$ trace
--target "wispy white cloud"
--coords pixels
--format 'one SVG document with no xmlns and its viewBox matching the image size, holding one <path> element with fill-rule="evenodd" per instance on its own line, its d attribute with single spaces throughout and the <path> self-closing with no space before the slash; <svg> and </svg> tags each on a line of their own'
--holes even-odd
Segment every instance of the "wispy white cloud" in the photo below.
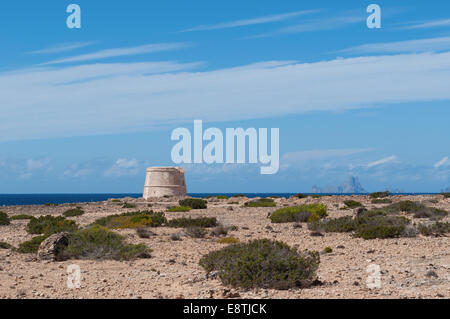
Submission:
<svg viewBox="0 0 450 319">
<path fill-rule="evenodd" d="M 27 53 L 31 54 L 53 54 L 71 51 L 74 50 L 88 46 L 92 45 L 95 42 L 77 42 L 75 43 L 64 43 L 52 46 L 38 50 L 29 52 Z"/>
<path fill-rule="evenodd" d="M 414 24 L 409 26 L 404 27 L 403 29 L 423 29 L 439 27 L 445 27 L 450 26 L 450 19 L 442 19 L 440 20 L 436 20 L 430 21 L 423 23 Z"/>
<path fill-rule="evenodd" d="M 370 168 L 381 165 L 397 161 L 397 156 L 393 155 L 393 156 L 386 157 L 376 161 L 370 162 L 367 165 L 368 168 Z"/>
<path fill-rule="evenodd" d="M 207 25 L 201 25 L 191 28 L 182 31 L 182 32 L 203 31 L 210 30 L 225 29 L 246 26 L 260 24 L 283 21 L 295 17 L 315 13 L 320 11 L 318 10 L 306 10 L 304 11 L 299 11 L 273 15 L 248 19 L 237 20 L 223 23 Z"/>
<path fill-rule="evenodd" d="M 433 167 L 438 168 L 447 164 L 450 164 L 449 158 L 448 157 L 444 157 L 444 158 L 433 165 L 435 166 Z"/>
<path fill-rule="evenodd" d="M 348 14 L 346 15 L 337 16 L 331 17 L 323 17 L 319 19 L 289 26 L 265 33 L 246 37 L 244 38 L 261 38 L 274 36 L 286 34 L 320 31 L 342 28 L 352 24 L 363 22 L 366 18 L 362 15 L 354 14 Z"/>
<path fill-rule="evenodd" d="M 102 50 L 96 52 L 74 56 L 66 58 L 54 60 L 41 64 L 44 65 L 52 65 L 57 64 L 79 62 L 93 60 L 98 60 L 107 58 L 128 56 L 135 55 L 165 51 L 174 50 L 185 48 L 190 45 L 186 43 L 161 43 L 159 44 L 150 44 L 133 47 L 122 48 L 118 48 Z"/>
<path fill-rule="evenodd" d="M 450 100 L 450 52 L 350 58 L 310 63 L 297 63 L 278 61 L 210 71 L 191 71 L 193 65 L 144 63 L 100 64 L 57 68 L 51 67 L 23 70 L 0 74 L 0 141 L 37 138 L 91 135 L 143 131 L 167 124 L 176 125 L 198 119 L 206 121 L 227 121 L 253 119 L 315 111 L 331 111 L 364 108 L 385 104 L 427 101 Z M 178 68 L 178 71 L 163 72 Z"/>
<path fill-rule="evenodd" d="M 450 49 L 450 37 L 440 37 L 438 38 L 432 38 L 413 40 L 401 41 L 395 42 L 373 43 L 360 45 L 337 51 L 335 53 L 366 54 L 383 53 L 395 53 L 418 52 L 418 53 L 425 52 L 434 52 L 445 51 Z"/>
<path fill-rule="evenodd" d="M 105 172 L 105 176 L 111 176 L 115 177 L 130 176 L 135 175 L 138 173 L 139 169 L 139 164 L 137 160 L 136 159 L 132 159 L 120 158 L 108 169 Z"/>
</svg>

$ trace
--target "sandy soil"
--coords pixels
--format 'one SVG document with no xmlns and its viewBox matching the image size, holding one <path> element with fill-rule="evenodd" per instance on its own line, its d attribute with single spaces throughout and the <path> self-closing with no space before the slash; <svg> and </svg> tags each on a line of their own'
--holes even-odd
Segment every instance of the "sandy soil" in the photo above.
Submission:
<svg viewBox="0 0 450 319">
<path fill-rule="evenodd" d="M 350 234 L 325 233 L 323 237 L 312 237 L 305 224 L 300 228 L 294 228 L 292 223 L 273 225 L 267 217 L 275 208 L 242 208 L 247 199 L 209 200 L 207 210 L 194 210 L 188 213 L 166 213 L 167 218 L 183 216 L 215 216 L 223 225 L 237 225 L 239 230 L 229 233 L 244 242 L 255 238 L 266 238 L 280 240 L 298 248 L 321 251 L 328 246 L 333 249 L 333 253 L 322 253 L 318 276 L 323 285 L 305 289 L 293 289 L 285 291 L 266 289 L 245 291 L 226 287 L 217 279 L 206 278 L 206 273 L 198 264 L 199 259 L 207 252 L 219 249 L 225 245 L 214 242 L 217 238 L 210 237 L 195 239 L 183 236 L 181 241 L 172 241 L 169 236 L 182 230 L 163 227 L 150 229 L 156 234 L 147 239 L 140 239 L 133 230 L 119 230 L 132 243 L 144 243 L 153 249 L 152 258 L 126 262 L 77 260 L 61 262 L 38 261 L 34 254 L 20 254 L 10 250 L 0 249 L 0 298 L 309 298 L 450 298 L 450 243 L 448 237 L 423 237 L 375 240 L 352 238 Z M 331 196 L 318 199 L 276 199 L 278 207 L 303 203 L 320 202 L 327 205 L 330 218 L 354 214 L 354 210 L 342 210 L 344 200 L 353 199 L 362 202 L 367 207 L 380 207 L 384 205 L 372 205 L 368 196 Z M 81 226 L 89 224 L 100 217 L 137 209 L 125 209 L 110 200 L 105 202 L 78 204 L 86 211 L 84 215 L 72 218 Z M 67 204 L 56 206 L 13 206 L 0 208 L 11 216 L 20 214 L 41 215 L 59 215 L 72 206 Z M 12 221 L 10 226 L 0 226 L 0 241 L 4 241 L 17 247 L 22 242 L 33 237 L 25 232 L 26 221 Z M 431 206 L 450 210 L 450 199 L 445 199 L 440 195 L 428 196 L 394 196 L 390 198 L 396 201 L 408 199 L 427 202 Z M 80 289 L 68 289 L 67 284 L 67 266 L 77 264 L 81 269 L 82 283 Z M 369 264 L 378 264 L 381 269 L 381 288 L 369 289 L 365 283 L 369 274 L 366 270 Z M 154 199 L 152 210 L 165 211 L 166 207 L 176 205 L 174 199 Z M 131 203 L 135 203 L 139 209 L 147 209 L 148 203 L 141 199 L 126 199 Z"/>
</svg>

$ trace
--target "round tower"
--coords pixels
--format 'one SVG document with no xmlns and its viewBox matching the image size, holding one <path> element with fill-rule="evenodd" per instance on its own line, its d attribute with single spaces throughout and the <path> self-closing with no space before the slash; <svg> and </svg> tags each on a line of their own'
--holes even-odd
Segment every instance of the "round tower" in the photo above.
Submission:
<svg viewBox="0 0 450 319">
<path fill-rule="evenodd" d="M 185 173 L 184 169 L 177 167 L 151 167 L 146 169 L 146 176 L 143 197 L 145 199 L 152 197 L 175 196 L 186 196 L 186 187 L 184 173 Z"/>
</svg>

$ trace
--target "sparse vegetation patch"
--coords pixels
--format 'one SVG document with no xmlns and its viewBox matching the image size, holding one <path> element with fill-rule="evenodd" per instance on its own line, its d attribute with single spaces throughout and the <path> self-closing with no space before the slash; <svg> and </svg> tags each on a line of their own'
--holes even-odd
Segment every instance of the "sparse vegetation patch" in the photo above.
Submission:
<svg viewBox="0 0 450 319">
<path fill-rule="evenodd" d="M 4 225 L 8 225 L 10 224 L 10 220 L 7 214 L 1 211 L 0 212 L 0 226 Z"/>
<path fill-rule="evenodd" d="M 251 288 L 264 288 L 285 289 L 310 286 L 316 278 L 316 272 L 320 262 L 319 253 L 305 251 L 302 255 L 295 249 L 282 242 L 263 239 L 261 240 L 254 240 L 247 243 L 242 243 L 230 245 L 217 251 L 212 252 L 202 257 L 199 263 L 207 272 L 215 271 L 219 271 L 219 277 L 225 285 L 230 285 L 234 287 Z"/>
<path fill-rule="evenodd" d="M 102 226 L 112 229 L 137 228 L 142 227 L 157 227 L 167 223 L 164 213 L 160 212 L 146 211 L 135 211 L 137 212 L 132 212 L 120 214 L 112 215 L 98 219 L 93 223 Z"/>
<path fill-rule="evenodd" d="M 31 234 L 43 234 L 48 236 L 55 233 L 64 232 L 71 232 L 77 230 L 78 228 L 77 224 L 73 220 L 68 220 L 64 217 L 60 216 L 55 217 L 50 215 L 45 216 L 41 216 L 37 218 L 31 218 L 27 226 L 27 232 Z"/>
<path fill-rule="evenodd" d="M 270 218 L 273 223 L 301 222 L 311 222 L 323 218 L 327 216 L 327 207 L 322 204 L 304 204 L 306 205 L 295 206 L 283 208 L 279 209 L 271 214 Z"/>
<path fill-rule="evenodd" d="M 72 217 L 79 216 L 84 214 L 84 212 L 81 208 L 77 207 L 77 208 L 67 210 L 62 214 L 66 217 Z"/>
<path fill-rule="evenodd" d="M 255 200 L 245 203 L 245 206 L 248 207 L 275 207 L 276 205 L 276 204 L 272 198 L 261 198 L 256 200 Z"/>
<path fill-rule="evenodd" d="M 217 219 L 214 217 L 208 218 L 210 217 L 203 217 L 193 218 L 189 217 L 187 218 L 181 217 L 183 218 L 178 218 L 170 220 L 167 224 L 169 227 L 182 228 L 190 227 L 194 226 L 199 227 L 213 227 L 217 226 Z"/>
<path fill-rule="evenodd" d="M 193 209 L 206 209 L 207 207 L 207 201 L 202 199 L 194 198 L 189 198 L 181 200 L 179 202 L 180 207 L 181 206 L 187 206 L 192 208 Z"/>
<path fill-rule="evenodd" d="M 137 245 L 126 243 L 124 237 L 111 231 L 104 227 L 99 225 L 95 225 L 75 232 L 69 235 L 68 246 L 62 249 L 58 260 L 77 259 L 103 259 L 128 260 L 138 258 L 149 258 L 151 250 L 145 244 L 137 244 Z"/>
</svg>

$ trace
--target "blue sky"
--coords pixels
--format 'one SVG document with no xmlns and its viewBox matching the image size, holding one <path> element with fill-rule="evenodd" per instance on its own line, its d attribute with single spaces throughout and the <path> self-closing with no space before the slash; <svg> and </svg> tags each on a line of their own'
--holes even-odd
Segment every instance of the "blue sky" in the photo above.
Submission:
<svg viewBox="0 0 450 319">
<path fill-rule="evenodd" d="M 446 1 L 434 1 L 432 5 L 419 1 L 373 1 L 382 8 L 382 29 L 368 29 L 366 7 L 373 2 L 358 1 L 103 1 L 3 1 L 0 13 L 0 164 L 0 193 L 142 192 L 146 166 L 174 165 L 169 154 L 175 142 L 170 140 L 171 131 L 178 127 L 192 128 L 194 119 L 202 119 L 205 127 L 280 128 L 280 171 L 274 175 L 259 175 L 259 165 L 185 165 L 188 192 L 309 192 L 313 185 L 323 186 L 340 184 L 350 176 L 358 176 L 366 190 L 371 191 L 393 188 L 409 192 L 437 192 L 450 186 L 450 107 L 450 4 Z M 77 30 L 66 28 L 66 6 L 75 2 L 82 8 L 82 28 Z"/>
</svg>

